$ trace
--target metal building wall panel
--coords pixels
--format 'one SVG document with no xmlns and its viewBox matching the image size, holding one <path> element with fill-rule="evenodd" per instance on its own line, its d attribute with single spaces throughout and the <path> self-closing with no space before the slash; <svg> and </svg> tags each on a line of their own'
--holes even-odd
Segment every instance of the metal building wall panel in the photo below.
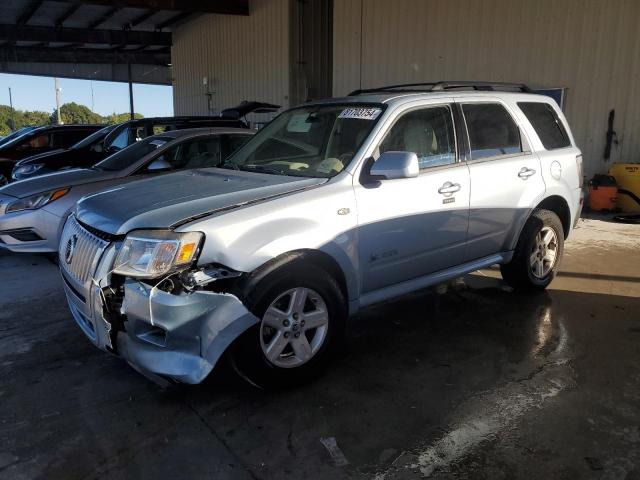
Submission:
<svg viewBox="0 0 640 480">
<path fill-rule="evenodd" d="M 341 0 L 334 5 L 334 95 L 342 95 L 354 89 L 397 83 L 444 80 L 476 80 L 524 82 L 534 87 L 564 87 L 568 89 L 565 111 L 580 147 L 584 152 L 586 175 L 606 171 L 613 162 L 640 161 L 640 36 L 638 32 L 640 2 L 636 0 L 541 0 L 534 2 L 523 0 L 355 0 Z M 603 161 L 608 112 L 616 109 L 615 128 L 620 143 L 612 149 L 610 162 Z"/>
<path fill-rule="evenodd" d="M 172 60 L 174 88 L 174 110 L 177 115 L 202 115 L 217 114 L 223 109 L 236 104 L 243 100 L 258 100 L 288 106 L 289 70 L 289 0 L 251 0 L 250 16 L 205 15 L 177 27 L 173 35 Z M 263 120 L 265 116 L 258 115 L 253 120 Z M 202 83 L 206 76 L 208 85 Z"/>
</svg>

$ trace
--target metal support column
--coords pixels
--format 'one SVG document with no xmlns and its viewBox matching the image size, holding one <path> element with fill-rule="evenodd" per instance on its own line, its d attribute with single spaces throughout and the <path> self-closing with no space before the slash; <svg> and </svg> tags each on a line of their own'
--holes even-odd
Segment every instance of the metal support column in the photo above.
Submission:
<svg viewBox="0 0 640 480">
<path fill-rule="evenodd" d="M 129 89 L 130 111 L 130 119 L 133 120 L 134 118 L 134 102 L 133 91 L 132 72 L 131 63 L 128 63 L 128 79 Z"/>
</svg>

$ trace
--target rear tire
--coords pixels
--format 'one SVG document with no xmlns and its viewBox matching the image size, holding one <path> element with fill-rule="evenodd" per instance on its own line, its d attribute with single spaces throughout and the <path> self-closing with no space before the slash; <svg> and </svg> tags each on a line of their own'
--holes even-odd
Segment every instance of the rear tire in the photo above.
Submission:
<svg viewBox="0 0 640 480">
<path fill-rule="evenodd" d="M 240 375 L 252 384 L 262 388 L 271 389 L 292 387 L 310 381 L 322 373 L 344 336 L 347 313 L 346 301 L 338 284 L 326 271 L 311 264 L 297 262 L 268 274 L 247 292 L 242 295 L 250 311 L 260 319 L 260 323 L 250 328 L 235 342 L 230 351 L 232 365 Z"/>
<path fill-rule="evenodd" d="M 527 220 L 519 238 L 512 260 L 500 267 L 503 279 L 514 289 L 524 291 L 537 291 L 544 290 L 556 276 L 564 250 L 564 232 L 562 224 L 559 218 L 554 212 L 543 209 L 536 209 Z"/>
</svg>

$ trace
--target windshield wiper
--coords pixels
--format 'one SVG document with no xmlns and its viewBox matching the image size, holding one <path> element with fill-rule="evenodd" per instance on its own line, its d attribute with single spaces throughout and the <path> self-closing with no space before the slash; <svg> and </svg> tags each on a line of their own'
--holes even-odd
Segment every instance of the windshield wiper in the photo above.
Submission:
<svg viewBox="0 0 640 480">
<path fill-rule="evenodd" d="M 290 176 L 295 176 L 280 169 L 263 165 L 249 164 L 251 165 L 244 165 L 237 167 L 241 170 L 246 171 L 253 171 L 261 173 Z"/>
<path fill-rule="evenodd" d="M 237 164 L 230 162 L 225 162 L 219 166 L 219 168 L 228 169 L 239 171 L 241 169 L 240 168 Z"/>
</svg>

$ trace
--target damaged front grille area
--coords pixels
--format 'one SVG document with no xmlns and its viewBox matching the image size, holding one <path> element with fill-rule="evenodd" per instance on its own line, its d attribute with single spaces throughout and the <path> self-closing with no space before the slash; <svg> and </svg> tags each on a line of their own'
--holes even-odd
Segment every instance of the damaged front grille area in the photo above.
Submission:
<svg viewBox="0 0 640 480">
<path fill-rule="evenodd" d="M 79 286 L 83 286 L 86 290 L 94 273 L 101 255 L 109 244 L 109 242 L 93 234 L 83 227 L 72 214 L 68 219 L 66 223 L 61 237 L 59 249 L 59 264 L 64 273 Z"/>
</svg>

